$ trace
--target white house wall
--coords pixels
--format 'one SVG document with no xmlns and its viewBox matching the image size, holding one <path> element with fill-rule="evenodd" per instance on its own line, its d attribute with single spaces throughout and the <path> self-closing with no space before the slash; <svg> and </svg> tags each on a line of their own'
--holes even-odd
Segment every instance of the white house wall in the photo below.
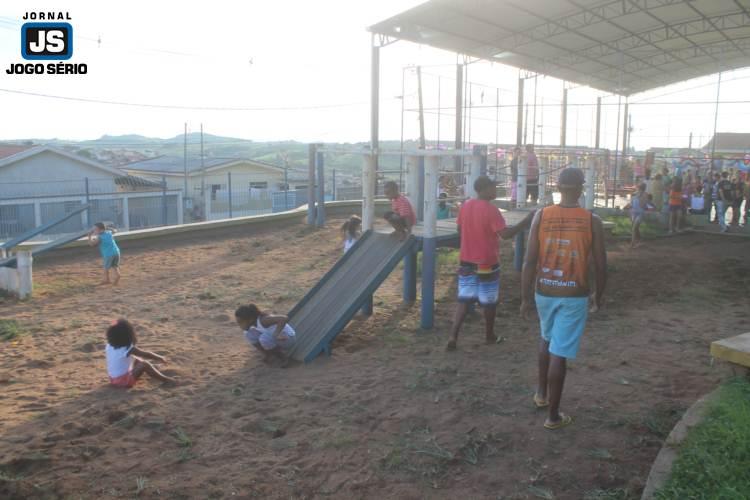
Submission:
<svg viewBox="0 0 750 500">
<path fill-rule="evenodd" d="M 84 178 L 89 178 L 90 190 L 94 192 L 116 192 L 114 180 L 115 176 L 109 172 L 52 152 L 46 151 L 0 168 L 0 197 L 16 197 L 77 192 L 83 192 L 85 185 Z"/>
</svg>

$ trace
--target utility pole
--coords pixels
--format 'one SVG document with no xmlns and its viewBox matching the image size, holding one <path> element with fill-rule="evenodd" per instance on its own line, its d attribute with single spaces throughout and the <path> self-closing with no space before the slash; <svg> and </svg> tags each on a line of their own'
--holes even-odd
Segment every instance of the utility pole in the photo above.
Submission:
<svg viewBox="0 0 750 500">
<path fill-rule="evenodd" d="M 185 202 L 188 198 L 188 178 L 187 155 L 187 122 L 185 122 L 184 127 L 184 186 L 184 192 Z"/>
<path fill-rule="evenodd" d="M 200 139 L 201 173 L 201 195 L 205 202 L 205 179 L 204 156 L 204 144 L 203 129 L 203 125 L 201 122 L 200 127 Z"/>
</svg>

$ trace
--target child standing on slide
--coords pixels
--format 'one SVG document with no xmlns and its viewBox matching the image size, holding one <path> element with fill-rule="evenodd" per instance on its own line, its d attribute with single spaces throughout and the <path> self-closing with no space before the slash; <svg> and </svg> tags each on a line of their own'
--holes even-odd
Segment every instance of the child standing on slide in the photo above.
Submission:
<svg viewBox="0 0 750 500">
<path fill-rule="evenodd" d="M 128 388 L 132 387 L 144 373 L 158 380 L 165 382 L 175 382 L 175 379 L 165 375 L 158 370 L 150 363 L 140 358 L 149 358 L 162 363 L 166 362 L 165 358 L 152 352 L 140 350 L 136 346 L 137 338 L 132 324 L 123 318 L 113 323 L 106 332 L 107 342 L 105 350 L 108 372 L 111 385 Z"/>
<path fill-rule="evenodd" d="M 344 253 L 348 252 L 354 244 L 358 241 L 361 236 L 361 227 L 362 221 L 360 217 L 356 215 L 352 215 L 349 220 L 343 223 L 341 229 L 344 242 Z"/>
<path fill-rule="evenodd" d="M 384 185 L 384 192 L 386 197 L 391 200 L 391 211 L 386 212 L 384 217 L 395 229 L 394 233 L 400 240 L 404 240 L 411 232 L 412 228 L 416 223 L 416 216 L 412 206 L 408 199 L 400 191 L 398 185 L 395 181 L 387 181 Z"/>
<path fill-rule="evenodd" d="M 114 239 L 115 228 L 107 229 L 103 222 L 97 222 L 88 234 L 88 241 L 90 246 L 99 246 L 100 253 L 103 259 L 104 275 L 104 279 L 101 284 L 110 284 L 110 269 L 114 269 L 115 278 L 112 284 L 117 285 L 121 276 L 120 269 L 120 250 Z"/>
<path fill-rule="evenodd" d="M 270 314 L 261 311 L 257 305 L 251 304 L 239 307 L 235 312 L 235 318 L 237 323 L 243 331 L 248 342 L 259 351 L 263 353 L 267 362 L 274 355 L 286 361 L 289 353 L 294 344 L 296 334 L 294 329 L 288 322 L 287 316 Z"/>
</svg>

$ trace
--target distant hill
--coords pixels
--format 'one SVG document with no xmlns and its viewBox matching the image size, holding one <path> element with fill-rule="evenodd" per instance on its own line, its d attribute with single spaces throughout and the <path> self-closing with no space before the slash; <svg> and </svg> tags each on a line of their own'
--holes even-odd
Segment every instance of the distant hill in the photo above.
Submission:
<svg viewBox="0 0 750 500">
<path fill-rule="evenodd" d="M 137 134 L 104 135 L 96 139 L 80 141 L 68 141 L 56 139 L 34 139 L 11 141 L 17 143 L 42 144 L 64 148 L 90 158 L 96 158 L 106 163 L 117 164 L 123 163 L 122 158 L 129 156 L 122 151 L 132 151 L 144 157 L 153 157 L 165 155 L 178 156 L 185 154 L 184 135 L 180 134 L 170 138 L 161 138 L 149 137 Z M 308 144 L 295 141 L 280 141 L 258 142 L 250 140 L 203 133 L 203 153 L 206 158 L 249 158 L 282 166 L 287 162 L 290 167 L 301 170 L 306 170 L 308 165 Z M 354 154 L 329 154 L 326 158 L 326 169 L 337 169 L 342 173 L 361 174 L 362 156 Z M 192 157 L 200 157 L 200 132 L 192 132 L 187 135 L 187 156 Z M 381 169 L 398 169 L 400 158 L 392 156 L 380 158 Z M 325 144 L 333 148 L 348 148 L 361 149 L 366 147 L 367 143 L 339 143 Z M 399 141 L 383 141 L 380 148 L 398 150 L 400 146 Z M 406 140 L 405 148 L 416 148 L 418 143 Z"/>
</svg>

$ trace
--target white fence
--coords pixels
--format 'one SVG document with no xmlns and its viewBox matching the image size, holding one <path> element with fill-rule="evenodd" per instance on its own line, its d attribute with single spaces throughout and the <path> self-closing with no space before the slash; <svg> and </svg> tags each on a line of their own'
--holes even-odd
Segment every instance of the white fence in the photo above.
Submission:
<svg viewBox="0 0 750 500">
<path fill-rule="evenodd" d="M 72 217 L 35 238 L 43 240 L 80 231 L 99 221 L 111 221 L 120 230 L 138 229 L 183 223 L 182 192 L 174 190 L 157 191 L 122 192 L 106 194 L 74 194 L 52 195 L 0 199 L 0 240 L 5 240 L 59 218 L 72 211 L 88 203 L 91 208 L 82 212 L 80 216 Z"/>
</svg>

